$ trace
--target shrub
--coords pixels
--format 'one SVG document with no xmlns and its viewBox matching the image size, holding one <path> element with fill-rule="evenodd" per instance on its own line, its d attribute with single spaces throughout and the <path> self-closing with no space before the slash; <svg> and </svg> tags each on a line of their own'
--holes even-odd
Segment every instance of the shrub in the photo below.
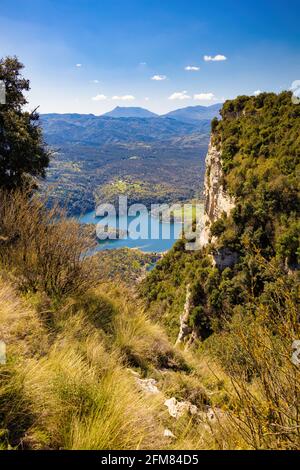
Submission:
<svg viewBox="0 0 300 470">
<path fill-rule="evenodd" d="M 292 347 L 294 340 L 300 336 L 299 310 L 297 295 L 297 273 L 292 274 L 293 280 L 279 275 L 275 264 L 267 263 L 261 259 L 262 266 L 276 280 L 266 287 L 264 294 L 256 303 L 246 305 L 242 308 L 237 309 L 231 320 L 225 322 L 223 331 L 212 336 L 207 342 L 208 349 L 224 367 L 234 386 L 234 391 L 231 396 L 234 406 L 229 414 L 229 421 L 249 447 L 253 449 L 298 449 L 300 444 L 299 428 L 300 424 L 300 404 L 299 400 L 300 384 L 299 366 L 292 362 Z"/>
<path fill-rule="evenodd" d="M 210 229 L 210 232 L 211 236 L 215 236 L 217 237 L 219 236 L 225 231 L 226 227 L 226 220 L 222 218 L 219 218 L 213 223 Z"/>
<path fill-rule="evenodd" d="M 0 196 L 1 201 L 0 212 L 0 261 L 12 271 L 23 289 L 35 291 L 39 290 L 43 291 L 53 298 L 60 298 L 80 291 L 84 292 L 91 284 L 93 280 L 93 270 L 86 257 L 93 245 L 92 239 L 82 231 L 79 224 L 74 220 L 66 219 L 63 211 L 57 208 L 47 211 L 43 201 L 31 197 L 28 191 L 17 190 L 13 192 L 1 191 Z"/>
</svg>

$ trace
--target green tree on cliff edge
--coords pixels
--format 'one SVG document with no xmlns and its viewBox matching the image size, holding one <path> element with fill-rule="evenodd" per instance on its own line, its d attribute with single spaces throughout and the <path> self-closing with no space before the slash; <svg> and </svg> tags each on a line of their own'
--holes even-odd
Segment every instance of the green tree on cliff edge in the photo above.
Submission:
<svg viewBox="0 0 300 470">
<path fill-rule="evenodd" d="M 0 60 L 0 80 L 5 84 L 6 96 L 5 103 L 0 104 L 0 188 L 4 188 L 10 190 L 25 184 L 30 180 L 30 176 L 39 177 L 45 177 L 45 170 L 49 163 L 49 154 L 43 141 L 41 129 L 39 125 L 39 116 L 36 110 L 32 112 L 25 111 L 24 107 L 27 103 L 24 93 L 30 91 L 30 84 L 22 75 L 23 64 L 15 57 L 7 57 Z"/>
</svg>

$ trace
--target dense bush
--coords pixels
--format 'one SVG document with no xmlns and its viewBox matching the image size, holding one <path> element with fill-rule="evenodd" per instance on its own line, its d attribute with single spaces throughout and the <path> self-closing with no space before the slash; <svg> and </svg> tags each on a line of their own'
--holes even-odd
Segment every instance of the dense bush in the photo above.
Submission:
<svg viewBox="0 0 300 470">
<path fill-rule="evenodd" d="M 15 57 L 8 57 L 0 60 L 0 80 L 4 82 L 6 90 L 6 100 L 5 104 L 0 104 L 0 188 L 13 189 L 27 182 L 30 177 L 36 177 L 45 176 L 45 170 L 49 163 L 50 154 L 44 145 L 41 129 L 39 125 L 39 116 L 36 110 L 29 112 L 24 110 L 25 105 L 28 103 L 24 94 L 30 90 L 29 81 L 25 79 L 22 75 L 23 64 Z"/>
<path fill-rule="evenodd" d="M 213 141 L 221 148 L 225 186 L 228 192 L 234 196 L 237 204 L 232 219 L 228 221 L 228 232 L 234 225 L 236 234 L 235 241 L 241 251 L 247 249 L 246 243 L 248 239 L 268 257 L 276 255 L 283 261 L 295 265 L 300 262 L 299 255 L 299 232 L 296 228 L 300 207 L 299 192 L 300 150 L 300 107 L 292 103 L 291 92 L 283 92 L 278 95 L 271 93 L 263 93 L 256 97 L 241 96 L 234 100 L 225 103 L 221 112 L 222 120 L 214 124 Z M 220 243 L 226 241 L 226 229 Z"/>
<path fill-rule="evenodd" d="M 46 211 L 44 202 L 30 195 L 28 191 L 17 190 L 13 192 L 0 191 L 1 202 L 0 211 L 0 263 L 11 271 L 16 277 L 17 281 L 23 289 L 35 291 L 40 290 L 52 297 L 59 298 L 75 293 L 83 292 L 93 283 L 93 269 L 91 261 L 87 261 L 86 257 L 93 245 L 92 238 L 82 232 L 79 224 L 74 220 L 66 219 L 62 211 L 55 208 L 50 211 Z"/>
<path fill-rule="evenodd" d="M 257 261 L 261 268 L 272 280 L 265 289 L 264 294 L 257 300 L 234 309 L 232 318 L 225 322 L 221 332 L 215 334 L 207 341 L 206 346 L 211 355 L 215 356 L 225 369 L 232 381 L 236 392 L 237 400 L 234 408 L 229 415 L 232 426 L 236 428 L 245 441 L 254 449 L 299 449 L 300 442 L 299 425 L 300 400 L 299 402 L 300 384 L 299 365 L 292 361 L 293 350 L 292 346 L 295 338 L 299 338 L 300 332 L 299 301 L 299 283 L 296 278 L 298 273 L 292 273 L 289 278 L 279 270 L 275 263 L 266 262 L 262 257 L 258 256 Z"/>
</svg>

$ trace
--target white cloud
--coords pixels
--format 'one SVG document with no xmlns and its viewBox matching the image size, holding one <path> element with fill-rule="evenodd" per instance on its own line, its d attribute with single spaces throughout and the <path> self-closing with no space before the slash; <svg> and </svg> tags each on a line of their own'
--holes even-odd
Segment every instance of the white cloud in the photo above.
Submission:
<svg viewBox="0 0 300 470">
<path fill-rule="evenodd" d="M 118 96 L 116 95 L 112 97 L 112 100 L 128 101 L 132 101 L 136 99 L 135 98 L 133 95 L 128 95 Z"/>
<path fill-rule="evenodd" d="M 108 98 L 103 94 L 99 94 L 97 95 L 91 99 L 94 101 L 104 101 Z"/>
<path fill-rule="evenodd" d="M 199 71 L 200 69 L 201 68 L 197 66 L 193 66 L 189 65 L 185 67 L 185 70 L 188 71 Z"/>
<path fill-rule="evenodd" d="M 299 90 L 300 86 L 300 80 L 294 80 L 291 85 L 289 89 L 290 91 L 297 92 Z"/>
<path fill-rule="evenodd" d="M 99 84 L 99 80 L 95 79 L 96 80 L 92 80 L 92 83 L 97 84 Z"/>
<path fill-rule="evenodd" d="M 216 100 L 215 95 L 212 93 L 201 93 L 197 94 L 194 94 L 194 100 L 211 101 L 212 101 Z"/>
<path fill-rule="evenodd" d="M 145 101 L 149 101 L 151 99 L 149 97 L 145 97 Z"/>
<path fill-rule="evenodd" d="M 291 85 L 290 89 L 292 92 L 292 103 L 296 105 L 299 105 L 300 101 L 300 80 L 294 80 L 292 84 Z"/>
<path fill-rule="evenodd" d="M 151 77 L 151 80 L 158 81 L 162 81 L 167 79 L 167 76 L 163 75 L 153 75 L 155 76 Z"/>
<path fill-rule="evenodd" d="M 145 62 L 140 62 L 140 65 L 144 66 L 148 64 Z"/>
<path fill-rule="evenodd" d="M 252 95 L 257 96 L 263 92 L 261 90 L 257 90 L 252 93 L 254 94 Z"/>
<path fill-rule="evenodd" d="M 218 54 L 214 56 L 206 55 L 204 55 L 204 61 L 208 62 L 209 61 L 223 61 L 227 60 L 227 57 L 224 55 Z"/>
<path fill-rule="evenodd" d="M 191 96 L 187 95 L 187 91 L 183 90 L 185 91 L 180 92 L 176 92 L 171 95 L 168 99 L 171 100 L 180 100 L 191 99 Z"/>
<path fill-rule="evenodd" d="M 78 68 L 82 67 L 82 64 L 81 63 L 77 63 L 76 66 Z"/>
</svg>

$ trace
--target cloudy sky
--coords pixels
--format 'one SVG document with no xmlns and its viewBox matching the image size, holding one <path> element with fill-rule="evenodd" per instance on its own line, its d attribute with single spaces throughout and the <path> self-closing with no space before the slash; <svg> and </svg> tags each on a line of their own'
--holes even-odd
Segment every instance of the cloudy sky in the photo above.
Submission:
<svg viewBox="0 0 300 470">
<path fill-rule="evenodd" d="M 16 54 L 26 66 L 25 75 L 31 79 L 30 107 L 40 106 L 40 112 L 72 112 L 101 114 L 117 106 L 142 106 L 161 114 L 175 108 L 198 104 L 209 105 L 242 94 L 252 94 L 261 91 L 278 91 L 289 88 L 294 80 L 300 79 L 299 0 L 254 0 L 250 1 L 224 0 L 205 1 L 194 0 L 0 0 L 0 57 Z"/>
</svg>

